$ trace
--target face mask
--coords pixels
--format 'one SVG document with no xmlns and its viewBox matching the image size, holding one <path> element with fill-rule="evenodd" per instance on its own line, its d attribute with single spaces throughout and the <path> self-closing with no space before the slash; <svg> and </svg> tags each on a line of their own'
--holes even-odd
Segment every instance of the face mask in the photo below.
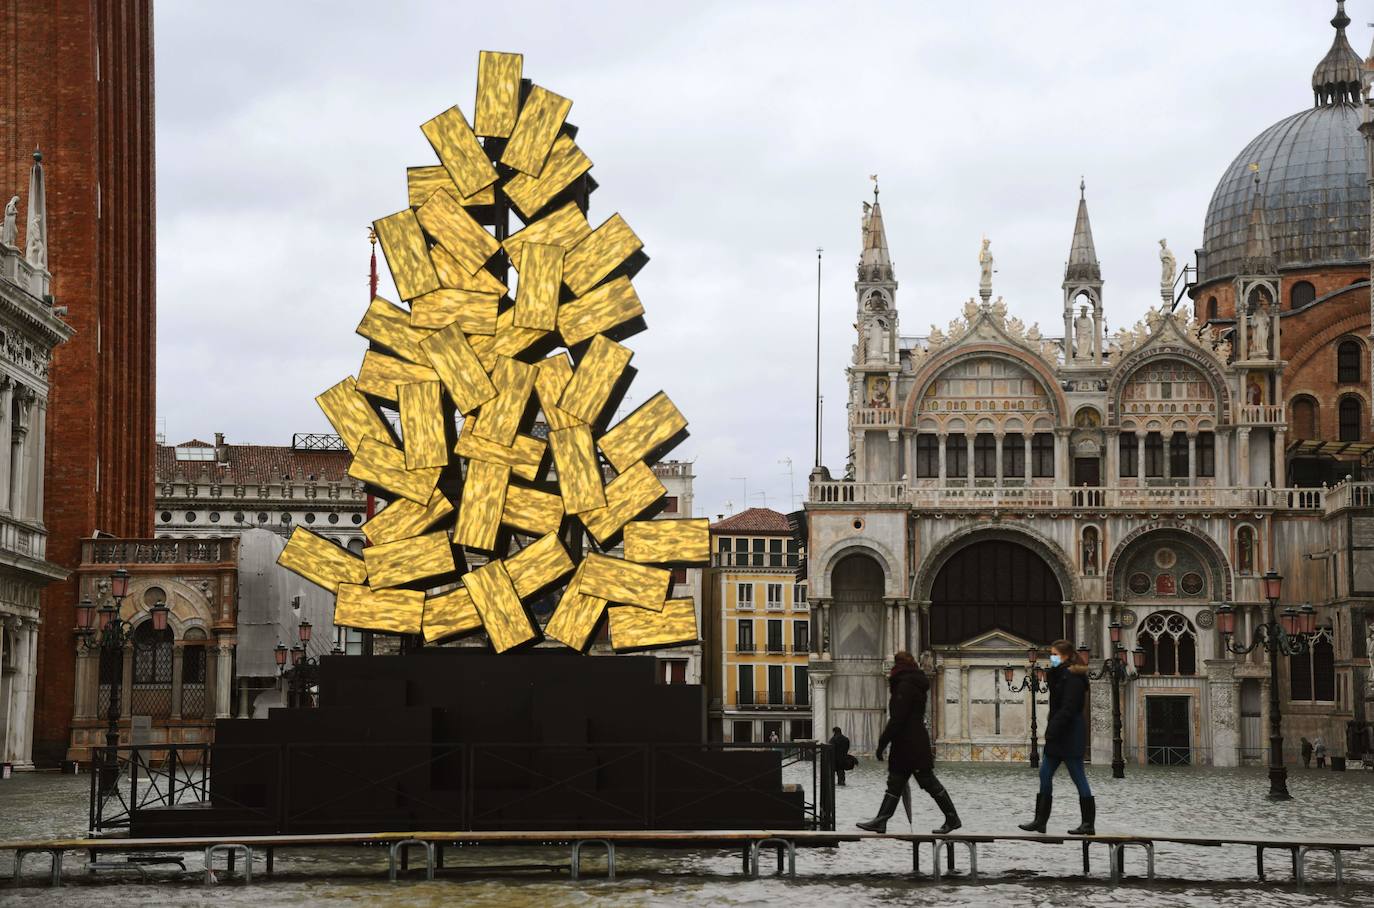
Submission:
<svg viewBox="0 0 1374 908">
<path fill-rule="evenodd" d="M 1050 662 L 1052 667 L 1059 667 L 1062 661 L 1060 656 L 1056 653 L 1052 653 L 1050 657 Z"/>
</svg>

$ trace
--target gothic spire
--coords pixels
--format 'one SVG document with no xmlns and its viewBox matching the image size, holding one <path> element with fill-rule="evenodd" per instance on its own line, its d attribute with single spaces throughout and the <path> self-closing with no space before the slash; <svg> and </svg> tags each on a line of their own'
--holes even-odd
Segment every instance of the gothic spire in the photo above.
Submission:
<svg viewBox="0 0 1374 908">
<path fill-rule="evenodd" d="M 1277 269 L 1267 219 L 1265 214 L 1258 165 L 1251 164 L 1254 180 L 1251 215 L 1247 226 L 1246 243 L 1240 273 L 1255 275 L 1273 274 Z"/>
<path fill-rule="evenodd" d="M 27 263 L 39 269 L 47 271 L 46 220 L 46 209 L 45 186 L 41 151 L 34 149 L 27 203 L 27 225 L 25 241 Z"/>
<path fill-rule="evenodd" d="M 1364 63 L 1348 42 L 1345 29 L 1352 22 L 1344 10 L 1344 0 L 1338 0 L 1336 14 L 1329 22 L 1337 31 L 1331 47 L 1314 70 L 1311 82 L 1316 107 L 1322 107 L 1345 103 L 1358 103 L 1360 95 Z"/>
<path fill-rule="evenodd" d="M 863 245 L 859 266 L 859 280 L 864 281 L 890 281 L 895 279 L 891 260 L 889 254 L 881 208 L 878 199 L 878 191 L 875 179 L 874 200 L 872 204 L 864 203 L 863 234 Z"/>
<path fill-rule="evenodd" d="M 1101 281 L 1101 271 L 1095 250 L 1085 196 L 1085 181 L 1080 179 L 1080 197 L 1070 254 L 1065 271 L 1065 281 Z"/>
</svg>

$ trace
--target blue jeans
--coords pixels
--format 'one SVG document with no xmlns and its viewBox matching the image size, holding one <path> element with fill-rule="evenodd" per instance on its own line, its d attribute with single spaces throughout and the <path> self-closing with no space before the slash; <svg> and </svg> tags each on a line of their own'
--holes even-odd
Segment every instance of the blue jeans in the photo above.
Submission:
<svg viewBox="0 0 1374 908">
<path fill-rule="evenodd" d="M 1040 795 L 1051 795 L 1053 791 L 1053 777 L 1061 764 L 1067 767 L 1070 776 L 1076 786 L 1080 798 L 1093 797 L 1085 772 L 1082 757 L 1063 757 L 1044 754 L 1041 759 L 1040 772 Z"/>
</svg>

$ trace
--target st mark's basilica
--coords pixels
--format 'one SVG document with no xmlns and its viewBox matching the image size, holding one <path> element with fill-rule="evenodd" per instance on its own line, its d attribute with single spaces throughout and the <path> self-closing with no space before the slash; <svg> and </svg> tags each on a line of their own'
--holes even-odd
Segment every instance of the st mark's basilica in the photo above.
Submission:
<svg viewBox="0 0 1374 908">
<path fill-rule="evenodd" d="M 992 761 L 1025 760 L 1030 738 L 1030 698 L 1005 683 L 1004 666 L 1026 672 L 1028 648 L 1065 637 L 1089 647 L 1094 665 L 1110 650 L 1113 624 L 1126 650 L 1143 649 L 1143 667 L 1122 693 L 1126 761 L 1232 765 L 1265 761 L 1270 673 L 1263 648 L 1245 657 L 1226 652 L 1218 627 L 1218 608 L 1234 608 L 1237 640 L 1247 641 L 1268 610 L 1261 578 L 1272 569 L 1283 577 L 1280 607 L 1313 604 L 1318 628 L 1309 653 L 1281 660 L 1279 685 L 1285 739 L 1323 737 L 1335 753 L 1368 749 L 1369 658 L 1374 630 L 1374 484 L 1370 331 L 1370 157 L 1362 130 L 1367 67 L 1345 37 L 1349 20 L 1338 7 L 1333 43 L 1312 74 L 1313 104 L 1266 129 L 1240 151 L 1214 190 L 1193 275 L 1180 275 L 1174 253 L 1160 240 L 1160 303 L 1132 328 L 1105 333 L 1104 267 L 1094 247 L 1087 200 L 1081 192 L 1064 276 L 1062 336 L 1045 336 L 992 291 L 993 247 L 983 241 L 980 291 L 949 324 L 915 336 L 900 331 L 897 284 L 878 197 L 865 207 L 856 289 L 858 335 L 848 371 L 850 460 L 843 476 L 818 466 L 808 487 L 808 593 L 816 626 L 810 668 L 816 729 L 842 726 L 858 750 L 873 750 L 886 711 L 885 669 L 898 648 L 916 652 L 933 677 L 930 716 L 939 759 Z M 1105 763 L 1111 756 L 1111 686 L 1097 680 L 1091 700 L 1092 758 Z"/>
</svg>

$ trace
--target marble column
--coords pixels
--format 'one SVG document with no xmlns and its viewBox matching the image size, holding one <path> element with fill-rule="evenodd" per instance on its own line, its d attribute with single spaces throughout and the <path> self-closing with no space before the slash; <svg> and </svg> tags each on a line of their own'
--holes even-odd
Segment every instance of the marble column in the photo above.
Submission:
<svg viewBox="0 0 1374 908">
<path fill-rule="evenodd" d="M 1137 448 L 1137 477 L 1138 483 L 1142 488 L 1146 483 L 1145 454 L 1146 444 L 1146 432 L 1137 430 L 1136 434 Z"/>
<path fill-rule="evenodd" d="M 1240 765 L 1239 752 L 1240 738 L 1238 726 L 1238 686 L 1235 676 L 1235 663 L 1227 660 L 1208 660 L 1204 662 L 1209 706 L 1212 756 L 1212 765 L 1218 767 L 1234 767 Z"/>
<path fill-rule="evenodd" d="M 24 491 L 26 486 L 24 455 L 26 444 L 27 429 L 21 420 L 14 427 L 9 440 L 10 457 L 9 484 L 9 495 L 8 500 L 10 513 L 17 519 L 23 519 L 25 515 Z M 21 402 L 20 407 L 22 413 L 23 406 Z"/>
<path fill-rule="evenodd" d="M 919 654 L 922 650 L 923 641 L 921 641 L 919 604 L 909 601 L 906 605 L 907 649 L 914 654 Z"/>
<path fill-rule="evenodd" d="M 1243 427 L 1236 430 L 1237 438 L 1237 480 L 1235 485 L 1248 488 L 1253 485 L 1250 474 L 1249 443 L 1250 428 Z"/>
<path fill-rule="evenodd" d="M 14 427 L 12 418 L 14 383 L 7 375 L 0 378 L 0 513 L 10 513 L 10 484 L 12 453 L 11 441 Z"/>
<path fill-rule="evenodd" d="M 1274 437 L 1273 451 L 1274 463 L 1274 488 L 1286 488 L 1288 484 L 1286 473 L 1286 427 L 1280 426 L 1273 429 Z"/>
<path fill-rule="evenodd" d="M 1074 644 L 1087 643 L 1088 639 L 1087 628 L 1087 606 L 1083 604 L 1077 604 L 1074 608 Z"/>
<path fill-rule="evenodd" d="M 813 736 L 821 742 L 829 739 L 831 725 L 828 715 L 828 700 L 827 691 L 829 675 L 820 673 L 810 673 L 809 678 L 812 689 Z"/>
<path fill-rule="evenodd" d="M 1119 470 L 1120 440 L 1119 429 L 1109 427 L 1105 432 L 1104 475 L 1101 483 L 1103 487 L 1113 487 L 1119 485 Z"/>
<path fill-rule="evenodd" d="M 969 486 L 972 487 L 975 481 L 975 458 L 974 454 L 976 434 L 972 432 L 965 433 L 966 456 L 966 476 Z"/>
<path fill-rule="evenodd" d="M 1215 455 L 1215 473 L 1218 486 L 1229 487 L 1234 485 L 1233 473 L 1230 462 L 1230 433 L 1217 430 L 1214 434 L 1216 448 Z"/>
<path fill-rule="evenodd" d="M 969 741 L 970 737 L 969 678 L 969 666 L 960 666 L 959 671 L 960 729 L 960 736 L 962 740 Z"/>
<path fill-rule="evenodd" d="M 1196 481 L 1198 472 L 1197 465 L 1197 434 L 1194 430 L 1187 433 L 1188 455 L 1188 478 L 1191 485 L 1196 485 Z"/>
<path fill-rule="evenodd" d="M 904 455 L 901 468 L 898 472 L 898 476 L 903 476 L 909 482 L 915 478 L 914 443 L 914 433 L 908 432 L 902 434 Z"/>
<path fill-rule="evenodd" d="M 1111 763 L 1113 753 L 1112 740 L 1112 721 L 1111 684 L 1108 678 L 1090 682 L 1090 752 L 1092 761 L 1095 766 L 1109 767 Z M 1125 730 L 1123 722 L 1123 740 Z"/>
<path fill-rule="evenodd" d="M 33 520 L 41 523 L 44 516 L 44 486 L 46 446 L 46 420 L 48 405 L 46 398 L 40 398 L 37 402 L 37 413 L 34 443 L 36 468 L 32 470 L 34 491 L 31 508 Z"/>
<path fill-rule="evenodd" d="M 1163 478 L 1167 482 L 1173 478 L 1172 473 L 1172 432 L 1161 432 L 1162 444 L 1162 455 Z"/>
<path fill-rule="evenodd" d="M 1069 430 L 1064 428 L 1056 428 L 1054 432 L 1055 442 L 1055 486 L 1060 487 L 1067 487 L 1072 485 L 1072 479 L 1070 467 L 1070 455 L 1068 434 Z"/>
<path fill-rule="evenodd" d="M 8 751 L 9 705 L 10 697 L 5 685 L 3 672 L 0 672 L 0 761 L 4 760 Z M 4 665 L 5 657 L 6 630 L 5 623 L 6 619 L 0 617 L 0 666 Z"/>
<path fill-rule="evenodd" d="M 219 642 L 217 648 L 215 712 L 216 718 L 229 718 L 232 705 L 231 700 L 233 643 Z"/>
<path fill-rule="evenodd" d="M 1003 452 L 1005 433 L 1001 431 L 995 432 L 995 470 L 996 482 L 998 487 L 1002 486 L 1004 477 L 1003 464 Z"/>
<path fill-rule="evenodd" d="M 947 479 L 947 468 L 946 463 L 948 435 L 944 433 L 937 434 L 938 446 L 938 471 L 939 485 L 944 486 Z"/>
<path fill-rule="evenodd" d="M 21 682 L 16 702 L 20 715 L 16 724 L 19 740 L 14 750 L 14 763 L 17 768 L 32 768 L 32 730 L 36 693 L 36 672 L 38 656 L 38 640 L 39 624 L 33 620 L 26 620 L 21 633 L 19 646 L 22 651 L 26 650 L 25 663 L 20 672 Z"/>
</svg>

